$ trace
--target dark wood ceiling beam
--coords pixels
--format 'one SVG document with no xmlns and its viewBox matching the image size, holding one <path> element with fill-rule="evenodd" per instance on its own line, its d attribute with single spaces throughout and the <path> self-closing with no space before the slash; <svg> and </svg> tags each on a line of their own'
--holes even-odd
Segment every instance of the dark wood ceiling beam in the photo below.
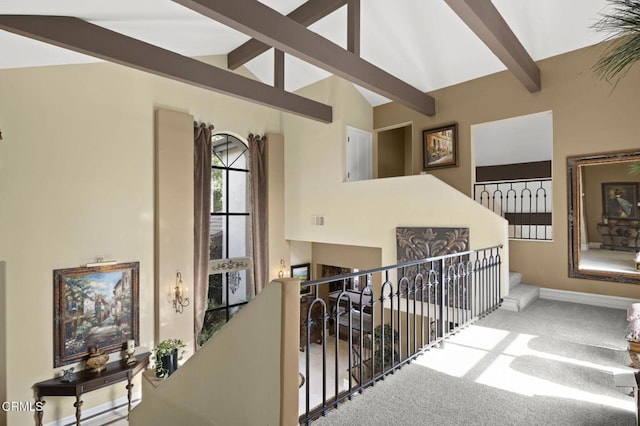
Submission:
<svg viewBox="0 0 640 426">
<path fill-rule="evenodd" d="M 284 52 L 283 52 L 275 48 L 274 53 L 274 87 L 284 90 L 285 69 L 284 60 Z"/>
<path fill-rule="evenodd" d="M 248 35 L 276 48 L 388 98 L 416 111 L 431 116 L 435 114 L 435 100 L 417 89 L 306 28 L 256 0 L 173 0 L 173 1 Z"/>
<path fill-rule="evenodd" d="M 0 29 L 92 56 L 206 89 L 221 93 L 327 123 L 332 122 L 332 107 L 327 105 L 287 92 L 237 74 L 112 31 L 74 17 L 30 15 L 0 15 Z"/>
<path fill-rule="evenodd" d="M 307 27 L 335 11 L 345 5 L 348 0 L 309 0 L 287 15 L 291 19 Z M 228 68 L 234 70 L 271 48 L 272 47 L 255 39 L 251 39 L 229 53 L 227 57 Z"/>
<path fill-rule="evenodd" d="M 357 56 L 360 56 L 360 37 L 361 33 L 360 24 L 360 19 L 361 15 L 360 8 L 360 0 L 349 0 L 348 3 L 347 30 L 347 50 Z"/>
<path fill-rule="evenodd" d="M 516 36 L 490 0 L 444 0 L 465 23 L 507 67 L 530 92 L 535 92 L 541 90 L 540 70 Z"/>
</svg>

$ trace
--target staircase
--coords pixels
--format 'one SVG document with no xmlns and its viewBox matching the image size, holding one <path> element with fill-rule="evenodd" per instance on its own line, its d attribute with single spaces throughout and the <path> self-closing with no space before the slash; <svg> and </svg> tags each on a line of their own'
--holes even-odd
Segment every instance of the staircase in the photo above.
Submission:
<svg viewBox="0 0 640 426">
<path fill-rule="evenodd" d="M 503 298 L 503 301 L 500 309 L 518 312 L 525 309 L 539 297 L 539 287 L 528 284 L 524 284 L 521 282 L 522 278 L 521 274 L 517 272 L 509 272 L 509 294 Z"/>
</svg>

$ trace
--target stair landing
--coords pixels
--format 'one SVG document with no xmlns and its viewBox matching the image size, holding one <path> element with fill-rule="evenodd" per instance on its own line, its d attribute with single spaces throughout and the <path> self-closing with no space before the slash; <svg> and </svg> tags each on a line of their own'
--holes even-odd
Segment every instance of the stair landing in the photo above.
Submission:
<svg viewBox="0 0 640 426">
<path fill-rule="evenodd" d="M 539 287 L 529 284 L 524 284 L 521 282 L 522 276 L 519 272 L 509 272 L 509 294 L 503 298 L 503 301 L 500 308 L 505 310 L 518 312 L 525 309 L 539 297 Z"/>
</svg>

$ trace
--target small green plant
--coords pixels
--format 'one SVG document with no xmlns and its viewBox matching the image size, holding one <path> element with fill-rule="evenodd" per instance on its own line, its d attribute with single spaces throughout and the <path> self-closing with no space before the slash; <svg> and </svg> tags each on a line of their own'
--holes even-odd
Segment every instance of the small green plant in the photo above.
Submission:
<svg viewBox="0 0 640 426">
<path fill-rule="evenodd" d="M 169 355 L 175 350 L 178 352 L 179 358 L 177 359 L 181 360 L 185 352 L 184 348 L 187 346 L 179 339 L 167 339 L 158 343 L 154 349 L 157 358 L 164 356 Z"/>
<path fill-rule="evenodd" d="M 171 355 L 175 352 L 177 355 L 179 360 L 183 359 L 186 345 L 179 339 L 165 339 L 157 344 L 153 350 L 155 355 L 155 365 L 156 375 L 159 377 L 167 377 L 170 373 L 168 369 L 163 365 L 162 358 Z"/>
<path fill-rule="evenodd" d="M 399 362 L 399 354 L 396 349 L 399 339 L 398 333 L 392 329 L 391 324 L 384 324 L 383 327 L 379 325 L 374 330 L 374 371 L 377 373 L 382 371 L 383 363 L 384 360 L 384 368 L 386 369 L 391 367 L 393 361 Z"/>
</svg>

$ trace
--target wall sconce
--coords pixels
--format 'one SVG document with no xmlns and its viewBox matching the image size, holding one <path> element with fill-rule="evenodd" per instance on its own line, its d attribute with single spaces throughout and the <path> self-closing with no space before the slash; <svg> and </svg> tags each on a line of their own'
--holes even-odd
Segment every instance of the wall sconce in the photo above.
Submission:
<svg viewBox="0 0 640 426">
<path fill-rule="evenodd" d="M 173 290 L 172 294 L 173 298 L 171 301 L 173 307 L 177 313 L 182 313 L 184 308 L 188 306 L 190 302 L 190 298 L 186 297 L 187 293 L 187 288 L 183 287 L 183 283 L 181 277 L 181 273 L 177 271 L 176 280 L 176 284 Z"/>
<path fill-rule="evenodd" d="M 280 264 L 280 269 L 278 273 L 278 277 L 280 278 L 284 278 L 286 273 L 286 267 L 284 259 L 281 259 Z"/>
</svg>

